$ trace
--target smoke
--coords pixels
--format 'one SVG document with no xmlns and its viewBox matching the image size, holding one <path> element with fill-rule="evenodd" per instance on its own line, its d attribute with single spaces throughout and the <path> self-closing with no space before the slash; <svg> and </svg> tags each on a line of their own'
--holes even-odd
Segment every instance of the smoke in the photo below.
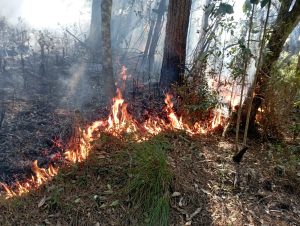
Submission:
<svg viewBox="0 0 300 226">
<path fill-rule="evenodd" d="M 39 29 L 45 28 L 50 29 L 54 29 L 61 25 L 65 26 L 70 25 L 75 23 L 80 24 L 85 27 L 89 21 L 90 17 L 90 1 L 57 0 L 9 0 L 11 1 L 4 0 L 0 0 L 0 16 L 6 17 L 10 23 L 14 24 L 18 22 L 18 18 L 22 18 L 29 25 L 34 28 Z"/>
<path fill-rule="evenodd" d="M 18 19 L 22 14 L 22 10 L 20 6 L 24 5 L 23 4 L 24 0 L 9 0 L 11 1 L 4 0 L 0 0 L 0 16 L 3 17 L 7 18 L 8 22 L 12 24 L 13 24 L 17 23 Z"/>
<path fill-rule="evenodd" d="M 63 94 L 64 92 L 65 94 L 63 100 L 62 98 L 63 105 L 67 106 L 71 109 L 81 109 L 84 104 L 90 99 L 92 94 L 90 92 L 92 87 L 90 87 L 88 80 L 86 76 L 86 69 L 87 65 L 84 63 L 78 63 L 80 64 L 73 65 L 68 71 L 68 78 L 60 78 L 62 86 L 61 86 Z"/>
</svg>

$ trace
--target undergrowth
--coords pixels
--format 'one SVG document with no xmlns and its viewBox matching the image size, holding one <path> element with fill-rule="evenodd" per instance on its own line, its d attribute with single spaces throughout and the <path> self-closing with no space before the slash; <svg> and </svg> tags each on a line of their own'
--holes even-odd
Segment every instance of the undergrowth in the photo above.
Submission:
<svg viewBox="0 0 300 226">
<path fill-rule="evenodd" d="M 167 162 L 167 157 L 166 152 L 170 145 L 163 137 L 158 137 L 150 141 L 144 143 L 136 144 L 134 148 L 135 149 L 135 153 L 133 157 L 133 165 L 130 171 L 131 178 L 129 180 L 127 187 L 127 191 L 132 198 L 133 205 L 135 210 L 140 210 L 139 214 L 145 217 L 144 222 L 148 225 L 154 225 L 167 226 L 169 217 L 170 205 L 170 199 L 169 190 L 172 178 Z"/>
</svg>

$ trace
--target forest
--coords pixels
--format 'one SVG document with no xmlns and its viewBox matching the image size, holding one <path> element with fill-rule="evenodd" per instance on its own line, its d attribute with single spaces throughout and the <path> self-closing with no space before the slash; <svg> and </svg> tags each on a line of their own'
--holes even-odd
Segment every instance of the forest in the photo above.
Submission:
<svg viewBox="0 0 300 226">
<path fill-rule="evenodd" d="M 112 225 L 155 226 L 212 225 L 229 226 L 264 225 L 293 226 L 300 225 L 300 0 L 81 0 L 0 0 L 0 226 L 107 226 Z"/>
</svg>

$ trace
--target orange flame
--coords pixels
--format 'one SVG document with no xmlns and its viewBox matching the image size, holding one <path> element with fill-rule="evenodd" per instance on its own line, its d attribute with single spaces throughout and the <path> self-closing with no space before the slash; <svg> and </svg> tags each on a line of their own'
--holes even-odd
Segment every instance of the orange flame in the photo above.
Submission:
<svg viewBox="0 0 300 226">
<path fill-rule="evenodd" d="M 37 188 L 58 174 L 59 168 L 55 168 L 54 166 L 50 165 L 48 169 L 39 168 L 36 159 L 33 164 L 32 169 L 34 176 L 33 176 L 24 183 L 16 182 L 15 187 L 14 189 L 10 188 L 5 184 L 4 183 L 0 183 L 0 184 L 4 189 L 6 193 L 6 198 L 11 198 L 15 196 L 20 196 L 24 194 L 24 193 L 28 193 L 33 188 Z"/>
<path fill-rule="evenodd" d="M 111 108 L 111 113 L 108 118 L 109 119 L 96 121 L 85 129 L 78 128 L 79 137 L 75 137 L 69 145 L 69 149 L 65 151 L 64 157 L 66 162 L 73 163 L 82 162 L 86 160 L 90 154 L 92 149 L 92 142 L 99 138 L 102 132 L 110 133 L 114 136 L 122 136 L 123 133 L 135 133 L 137 142 L 149 139 L 149 137 L 156 135 L 166 130 L 182 130 L 191 135 L 204 134 L 212 130 L 222 124 L 222 113 L 220 110 L 216 111 L 213 119 L 210 125 L 205 128 L 198 122 L 191 126 L 183 122 L 182 117 L 178 117 L 173 109 L 174 105 L 172 101 L 172 95 L 167 94 L 165 100 L 166 107 L 165 108 L 169 122 L 157 117 L 151 117 L 139 126 L 137 123 L 127 111 L 127 105 L 123 98 L 120 90 L 118 88 L 116 97 L 113 100 L 113 104 Z M 4 188 L 6 198 L 11 198 L 16 196 L 20 196 L 40 187 L 57 175 L 59 171 L 59 167 L 50 166 L 46 169 L 39 167 L 37 161 L 34 161 L 32 169 L 35 175 L 23 183 L 17 182 L 11 187 L 7 186 L 6 184 L 0 183 L 0 186 Z"/>
<path fill-rule="evenodd" d="M 214 117 L 212 121 L 212 126 L 211 124 L 212 129 L 214 129 L 221 125 L 222 123 L 222 112 L 219 110 L 218 109 L 215 113 Z"/>
</svg>

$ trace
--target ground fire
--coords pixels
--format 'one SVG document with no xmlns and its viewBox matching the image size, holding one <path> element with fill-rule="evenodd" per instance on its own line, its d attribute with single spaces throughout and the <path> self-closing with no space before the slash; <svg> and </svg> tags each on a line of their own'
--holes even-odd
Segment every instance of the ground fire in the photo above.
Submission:
<svg viewBox="0 0 300 226">
<path fill-rule="evenodd" d="M 191 126 L 184 122 L 183 117 L 178 117 L 173 108 L 172 95 L 166 93 L 165 102 L 166 105 L 164 110 L 167 115 L 168 120 L 149 116 L 149 119 L 140 125 L 127 111 L 127 104 L 123 98 L 120 89 L 117 89 L 117 94 L 115 98 L 113 98 L 113 104 L 111 108 L 111 113 L 107 119 L 93 122 L 92 124 L 85 129 L 77 128 L 78 135 L 73 139 L 70 139 L 72 143 L 67 145 L 68 149 L 64 152 L 64 159 L 67 164 L 79 163 L 86 160 L 92 150 L 92 142 L 97 139 L 99 139 L 102 133 L 108 133 L 114 136 L 122 137 L 125 134 L 133 134 L 136 142 L 139 142 L 147 140 L 153 136 L 167 130 L 181 130 L 190 135 L 205 134 L 219 126 L 223 123 L 223 118 L 221 110 L 216 110 L 213 118 L 211 122 L 205 123 L 206 127 L 202 126 L 203 123 L 198 122 Z M 38 161 L 34 161 L 32 168 L 34 175 L 26 181 L 16 183 L 10 186 L 0 182 L 0 184 L 4 189 L 6 198 L 11 198 L 16 196 L 20 196 L 33 190 L 38 188 L 42 185 L 46 183 L 59 173 L 59 167 L 51 165 L 46 169 L 38 167 Z"/>
</svg>

